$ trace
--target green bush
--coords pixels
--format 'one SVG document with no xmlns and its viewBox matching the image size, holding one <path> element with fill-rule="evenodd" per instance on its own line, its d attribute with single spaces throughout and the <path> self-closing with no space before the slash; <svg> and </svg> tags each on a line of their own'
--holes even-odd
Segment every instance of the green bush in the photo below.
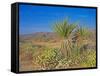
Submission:
<svg viewBox="0 0 100 76">
<path fill-rule="evenodd" d="M 69 58 L 62 58 L 59 62 L 59 63 L 56 67 L 57 69 L 61 69 L 61 68 L 63 69 L 66 68 L 64 69 L 69 68 L 76 68 L 89 67 L 95 67 L 96 65 L 96 51 L 94 50 L 84 50 L 82 53 L 81 50 L 77 47 L 73 47 L 71 53 L 71 57 Z"/>
<path fill-rule="evenodd" d="M 84 67 L 95 67 L 96 65 L 96 51 L 94 50 L 89 50 L 85 53 L 84 58 L 83 56 L 80 64 L 80 65 Z"/>
<path fill-rule="evenodd" d="M 42 68 L 45 69 L 52 69 L 56 67 L 58 63 L 58 62 L 61 58 L 61 54 L 59 50 L 54 48 L 48 48 L 44 49 L 44 50 L 41 55 L 38 56 L 36 61 L 37 61 L 38 64 L 41 65 Z"/>
</svg>

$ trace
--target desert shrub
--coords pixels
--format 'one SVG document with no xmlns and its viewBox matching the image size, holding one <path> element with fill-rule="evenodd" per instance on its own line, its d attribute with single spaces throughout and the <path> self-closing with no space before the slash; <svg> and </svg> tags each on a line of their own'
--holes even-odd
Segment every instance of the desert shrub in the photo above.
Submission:
<svg viewBox="0 0 100 76">
<path fill-rule="evenodd" d="M 71 62 L 71 60 L 69 60 L 66 58 L 62 58 L 62 59 L 57 62 L 59 62 L 57 66 L 54 68 L 59 69 L 64 69 L 65 67 L 65 69 L 69 67 L 71 65 L 69 65 Z"/>
<path fill-rule="evenodd" d="M 69 57 L 65 57 L 60 60 L 59 59 L 59 64 L 55 67 L 58 69 L 63 68 L 61 69 L 67 68 L 71 68 L 79 65 L 80 59 L 80 49 L 75 45 L 73 45 L 73 46 L 70 51 L 71 51 L 71 56 Z"/>
<path fill-rule="evenodd" d="M 95 67 L 96 63 L 96 51 L 94 50 L 89 50 L 87 51 L 83 54 L 81 58 L 82 58 L 80 65 L 84 67 Z"/>
<path fill-rule="evenodd" d="M 44 49 L 44 50 L 41 55 L 38 56 L 36 61 L 42 68 L 43 69 L 52 69 L 56 67 L 58 63 L 58 62 L 61 58 L 61 54 L 59 50 L 54 48 L 48 48 Z"/>
<path fill-rule="evenodd" d="M 74 47 L 73 47 L 71 52 L 71 56 L 69 60 L 71 60 L 71 62 L 69 66 L 74 67 L 72 66 L 85 67 L 94 67 L 96 64 L 96 51 L 92 49 L 84 49 L 80 50 L 82 49 L 74 45 Z M 87 45 L 87 47 L 88 47 L 88 46 Z"/>
<path fill-rule="evenodd" d="M 20 45 L 20 49 L 24 50 L 26 52 L 30 52 L 30 51 L 34 53 L 35 52 L 39 49 L 45 47 L 40 45 L 35 45 L 31 43 L 25 43 Z"/>
<path fill-rule="evenodd" d="M 21 44 L 20 47 L 20 54 L 22 59 L 25 60 L 27 59 L 28 60 L 30 56 L 32 58 L 30 58 L 32 61 L 33 55 L 36 51 L 37 53 L 37 51 L 39 47 L 34 45 L 30 43 L 23 43 L 25 44 Z"/>
<path fill-rule="evenodd" d="M 71 51 L 71 57 L 67 58 L 61 58 L 63 59 L 59 60 L 59 64 L 55 67 L 58 69 L 71 68 L 75 68 L 88 67 L 95 67 L 96 63 L 96 51 L 95 50 L 91 50 L 89 49 L 85 51 L 86 50 L 83 51 L 82 49 L 82 53 L 79 47 L 78 49 L 78 47 L 74 45 Z"/>
</svg>

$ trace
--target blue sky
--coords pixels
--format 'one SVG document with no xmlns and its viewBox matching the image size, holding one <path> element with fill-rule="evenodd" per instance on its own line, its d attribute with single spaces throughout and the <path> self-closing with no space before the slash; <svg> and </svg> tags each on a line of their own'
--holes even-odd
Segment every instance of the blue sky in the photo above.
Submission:
<svg viewBox="0 0 100 76">
<path fill-rule="evenodd" d="M 20 6 L 19 11 L 19 28 L 20 34 L 27 34 L 37 32 L 52 32 L 52 29 L 51 29 L 54 23 L 63 21 L 63 20 L 68 18 L 70 23 L 79 22 L 80 27 L 81 26 L 86 26 L 84 27 L 95 29 L 96 23 L 96 9 L 92 8 L 91 9 L 89 8 L 82 8 L 66 7 L 59 7 L 45 6 L 25 5 L 20 5 L 19 8 Z"/>
</svg>

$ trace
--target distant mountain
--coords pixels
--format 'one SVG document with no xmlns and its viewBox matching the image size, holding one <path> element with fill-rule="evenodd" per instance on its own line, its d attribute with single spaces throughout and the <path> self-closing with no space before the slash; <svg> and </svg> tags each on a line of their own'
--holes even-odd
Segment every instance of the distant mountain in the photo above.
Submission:
<svg viewBox="0 0 100 76">
<path fill-rule="evenodd" d="M 26 34 L 20 35 L 19 38 L 20 42 L 33 41 L 33 40 L 36 41 L 59 41 L 61 39 L 56 33 L 52 32 L 34 32 L 36 33 Z M 96 33 L 95 30 L 89 30 L 91 34 L 89 38 L 93 41 L 95 41 L 96 37 Z"/>
<path fill-rule="evenodd" d="M 20 36 L 20 41 L 31 40 L 47 40 L 51 39 L 49 40 L 56 39 L 59 37 L 53 32 L 35 32 L 37 33 L 28 34 L 20 35 L 19 38 Z"/>
</svg>

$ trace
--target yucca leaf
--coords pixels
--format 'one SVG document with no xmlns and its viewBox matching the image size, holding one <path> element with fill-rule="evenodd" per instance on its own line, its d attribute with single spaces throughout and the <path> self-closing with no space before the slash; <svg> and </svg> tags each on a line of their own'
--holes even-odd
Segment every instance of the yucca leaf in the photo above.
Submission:
<svg viewBox="0 0 100 76">
<path fill-rule="evenodd" d="M 54 26 L 54 31 L 59 35 L 64 38 L 68 38 L 69 35 L 70 37 L 70 35 L 75 28 L 76 28 L 76 24 L 68 24 L 68 21 L 63 20 L 65 21 L 58 23 L 57 22 Z"/>
</svg>

